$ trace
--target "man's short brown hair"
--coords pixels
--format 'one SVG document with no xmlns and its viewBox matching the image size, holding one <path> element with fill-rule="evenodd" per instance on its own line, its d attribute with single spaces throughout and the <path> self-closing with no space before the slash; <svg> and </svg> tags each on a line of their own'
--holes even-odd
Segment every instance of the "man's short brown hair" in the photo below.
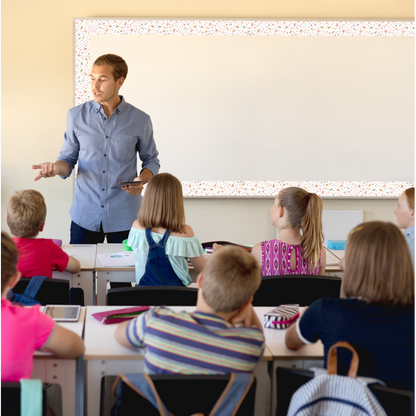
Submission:
<svg viewBox="0 0 416 416">
<path fill-rule="evenodd" d="M 408 246 L 402 232 L 392 223 L 376 221 L 361 224 L 352 230 L 348 238 L 346 249 L 345 270 L 343 281 L 344 294 L 348 297 L 361 297 L 371 302 L 377 302 L 394 305 L 398 304 L 407 305 L 414 303 L 414 269 Z"/>
<path fill-rule="evenodd" d="M 93 65 L 94 66 L 110 65 L 112 69 L 112 73 L 115 81 L 122 77 L 126 79 L 128 71 L 128 67 L 124 59 L 117 55 L 111 54 L 107 54 L 101 56 L 96 59 Z"/>
<path fill-rule="evenodd" d="M 261 282 L 261 271 L 260 266 L 254 256 L 239 247 L 226 246 L 213 254 L 206 264 L 204 268 L 202 283 L 202 294 L 205 301 L 215 312 L 231 312 L 236 311 L 245 305 L 248 301 L 255 293 L 259 287 Z"/>
<path fill-rule="evenodd" d="M 38 234 L 45 221 L 46 215 L 46 205 L 42 194 L 35 190 L 21 190 L 13 195 L 8 202 L 7 207 L 7 223 L 13 236 L 24 238 L 35 238 Z"/>
<path fill-rule="evenodd" d="M 7 233 L 2 231 L 1 234 L 1 292 L 5 289 L 7 284 L 11 278 L 17 271 L 16 267 L 18 258 L 18 252 L 16 247 L 14 243 L 10 237 Z"/>
</svg>

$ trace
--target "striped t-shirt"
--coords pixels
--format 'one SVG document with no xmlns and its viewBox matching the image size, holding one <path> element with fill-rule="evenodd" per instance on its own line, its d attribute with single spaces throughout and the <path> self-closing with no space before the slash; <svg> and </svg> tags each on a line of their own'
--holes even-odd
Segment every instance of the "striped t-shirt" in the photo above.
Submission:
<svg viewBox="0 0 416 416">
<path fill-rule="evenodd" d="M 215 315 L 197 311 L 192 313 L 184 312 L 175 312 L 166 308 L 158 307 L 152 309 L 129 322 L 126 332 L 129 342 L 133 345 L 139 347 L 146 347 L 145 366 L 145 372 L 152 374 L 169 374 L 173 373 L 192 374 L 226 374 L 232 372 L 252 372 L 262 354 L 265 344 L 264 336 L 260 329 L 253 327 L 233 327 L 230 323 Z"/>
</svg>

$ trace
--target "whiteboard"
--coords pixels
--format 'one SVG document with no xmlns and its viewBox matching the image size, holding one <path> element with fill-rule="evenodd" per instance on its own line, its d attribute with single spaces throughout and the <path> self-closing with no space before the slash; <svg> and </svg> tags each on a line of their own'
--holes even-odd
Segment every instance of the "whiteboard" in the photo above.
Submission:
<svg viewBox="0 0 416 416">
<path fill-rule="evenodd" d="M 414 38 L 410 36 L 262 36 L 114 35 L 102 33 L 90 36 L 90 61 L 104 53 L 114 53 L 123 57 L 129 65 L 129 74 L 120 92 L 126 100 L 151 116 L 163 171 L 170 172 L 183 181 L 412 181 L 414 176 Z"/>
</svg>

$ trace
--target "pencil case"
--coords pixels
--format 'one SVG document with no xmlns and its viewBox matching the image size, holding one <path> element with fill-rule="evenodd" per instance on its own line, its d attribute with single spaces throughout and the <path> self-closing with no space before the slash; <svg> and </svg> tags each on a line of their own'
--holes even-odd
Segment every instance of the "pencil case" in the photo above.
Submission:
<svg viewBox="0 0 416 416">
<path fill-rule="evenodd" d="M 299 315 L 299 304 L 289 304 L 287 305 L 281 305 L 274 309 L 268 312 L 264 316 L 264 328 L 280 329 L 284 329 L 288 327 L 292 324 L 298 319 Z"/>
<path fill-rule="evenodd" d="M 138 316 L 151 308 L 148 306 L 140 306 L 136 307 L 126 308 L 108 311 L 100 312 L 91 315 L 98 320 L 103 324 L 113 324 L 122 322 L 136 318 Z"/>
<path fill-rule="evenodd" d="M 338 250 L 345 250 L 346 242 L 346 240 L 328 240 L 327 244 L 329 249 Z"/>
</svg>

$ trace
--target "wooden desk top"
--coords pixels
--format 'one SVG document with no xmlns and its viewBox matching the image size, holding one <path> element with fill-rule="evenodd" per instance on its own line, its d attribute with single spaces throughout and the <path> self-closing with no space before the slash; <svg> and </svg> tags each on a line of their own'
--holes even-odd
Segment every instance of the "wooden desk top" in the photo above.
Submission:
<svg viewBox="0 0 416 416">
<path fill-rule="evenodd" d="M 266 341 L 266 344 L 272 355 L 274 360 L 292 360 L 297 359 L 301 360 L 308 359 L 322 359 L 324 356 L 324 347 L 320 340 L 314 344 L 306 345 L 298 350 L 292 350 L 287 348 L 285 344 L 285 336 L 287 329 L 274 329 L 264 328 L 264 332 Z M 254 307 L 255 310 L 261 322 L 264 322 L 264 314 L 273 309 L 272 307 Z"/>
<path fill-rule="evenodd" d="M 111 310 L 121 309 L 128 306 L 88 306 L 86 315 L 85 332 L 84 340 L 86 348 L 84 355 L 84 360 L 143 360 L 145 354 L 144 350 L 138 349 L 131 349 L 125 348 L 119 345 L 114 338 L 114 334 L 118 324 L 103 325 L 91 315 L 94 313 Z M 273 359 L 271 352 L 266 346 L 265 351 L 261 360 L 270 361 Z M 196 307 L 171 307 L 171 309 L 180 311 L 184 310 L 193 311 Z"/>
<path fill-rule="evenodd" d="M 97 245 L 88 245 L 80 244 L 78 245 L 62 245 L 62 248 L 67 254 L 72 256 L 80 262 L 81 266 L 81 271 L 94 271 L 95 269 L 96 257 Z"/>
</svg>

